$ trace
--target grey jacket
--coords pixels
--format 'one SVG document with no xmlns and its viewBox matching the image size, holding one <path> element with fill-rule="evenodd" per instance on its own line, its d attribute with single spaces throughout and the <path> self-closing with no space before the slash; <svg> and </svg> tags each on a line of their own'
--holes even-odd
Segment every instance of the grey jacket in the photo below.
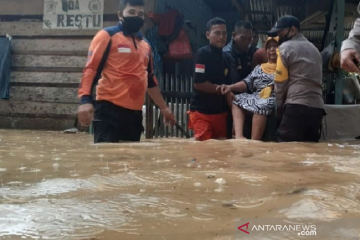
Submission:
<svg viewBox="0 0 360 240">
<path fill-rule="evenodd" d="M 355 20 L 354 26 L 349 35 L 348 40 L 347 38 L 344 42 L 343 40 L 341 51 L 343 51 L 347 49 L 356 49 L 360 54 L 360 18 L 359 18 Z M 358 6 L 358 11 L 360 14 L 360 3 Z"/>
<path fill-rule="evenodd" d="M 316 108 L 323 108 L 324 106 L 323 100 L 322 79 L 322 58 L 317 48 L 305 38 L 302 34 L 298 34 L 290 40 L 283 43 L 278 50 L 278 57 L 276 73 L 274 81 L 275 81 L 275 93 L 278 107 L 282 107 L 286 104 L 298 104 Z"/>
</svg>

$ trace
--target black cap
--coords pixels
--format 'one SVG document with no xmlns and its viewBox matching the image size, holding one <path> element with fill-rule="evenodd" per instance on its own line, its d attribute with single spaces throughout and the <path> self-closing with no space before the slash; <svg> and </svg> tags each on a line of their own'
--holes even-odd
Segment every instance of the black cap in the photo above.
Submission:
<svg viewBox="0 0 360 240">
<path fill-rule="evenodd" d="M 285 28 L 289 28 L 293 26 L 298 28 L 299 30 L 300 28 L 300 24 L 299 20 L 295 17 L 293 16 L 288 15 L 281 17 L 276 23 L 274 27 L 268 32 L 269 37 L 273 37 L 277 36 L 278 32 L 283 29 Z"/>
</svg>

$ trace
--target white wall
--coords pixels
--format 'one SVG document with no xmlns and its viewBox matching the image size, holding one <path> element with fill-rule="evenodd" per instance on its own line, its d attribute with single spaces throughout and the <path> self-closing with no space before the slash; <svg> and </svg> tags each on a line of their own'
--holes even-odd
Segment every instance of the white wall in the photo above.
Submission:
<svg viewBox="0 0 360 240">
<path fill-rule="evenodd" d="M 162 13 L 166 12 L 166 4 L 177 10 L 184 15 L 185 20 L 191 20 L 192 26 L 196 26 L 196 33 L 190 29 L 185 26 L 191 42 L 198 48 L 207 44 L 207 39 L 200 36 L 205 36 L 206 30 L 206 22 L 212 18 L 212 10 L 201 0 L 157 0 L 156 3 L 156 9 L 155 7 L 157 13 Z"/>
</svg>

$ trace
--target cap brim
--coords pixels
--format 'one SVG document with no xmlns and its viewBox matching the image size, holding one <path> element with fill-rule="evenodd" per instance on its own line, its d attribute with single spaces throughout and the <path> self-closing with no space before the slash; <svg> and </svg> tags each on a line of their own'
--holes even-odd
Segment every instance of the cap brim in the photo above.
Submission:
<svg viewBox="0 0 360 240">
<path fill-rule="evenodd" d="M 275 37 L 279 34 L 278 33 L 281 29 L 282 28 L 278 28 L 274 27 L 267 33 L 269 37 Z"/>
</svg>

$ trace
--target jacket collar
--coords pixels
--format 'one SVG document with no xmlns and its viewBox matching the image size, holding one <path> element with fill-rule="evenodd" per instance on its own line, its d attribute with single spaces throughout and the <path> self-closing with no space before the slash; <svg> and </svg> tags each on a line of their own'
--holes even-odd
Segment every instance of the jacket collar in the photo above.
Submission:
<svg viewBox="0 0 360 240">
<path fill-rule="evenodd" d="M 234 46 L 234 42 L 231 38 L 231 40 L 223 49 L 224 52 L 232 52 L 234 54 L 239 55 L 248 54 L 250 52 L 251 48 L 249 47 L 246 51 L 241 53 L 235 50 L 233 44 Z"/>
</svg>

